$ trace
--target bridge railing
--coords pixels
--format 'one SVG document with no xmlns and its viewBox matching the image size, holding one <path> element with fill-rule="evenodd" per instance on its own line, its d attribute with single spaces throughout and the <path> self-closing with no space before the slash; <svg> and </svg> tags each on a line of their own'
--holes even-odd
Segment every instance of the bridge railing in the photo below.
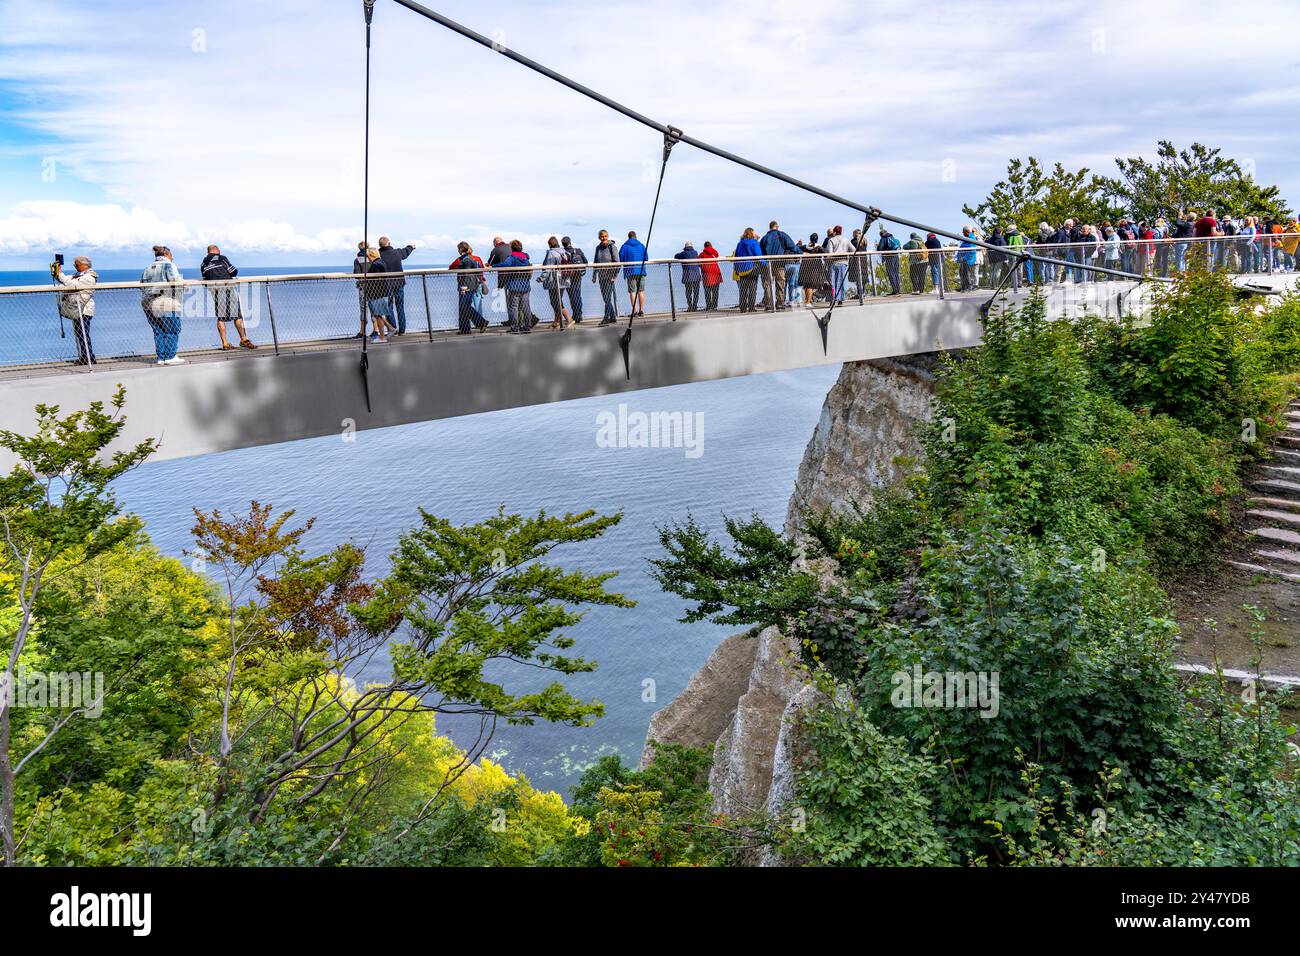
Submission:
<svg viewBox="0 0 1300 956">
<path fill-rule="evenodd" d="M 405 336 L 432 339 L 478 329 L 504 331 L 509 319 L 507 285 L 522 286 L 539 331 L 556 321 L 556 305 L 586 324 L 597 324 L 609 313 L 626 322 L 633 288 L 643 289 L 645 316 L 677 321 L 719 313 L 767 311 L 807 304 L 823 308 L 837 292 L 848 303 L 896 294 L 940 296 L 990 290 L 1006 277 L 1011 288 L 1032 284 L 1087 283 L 1097 277 L 1079 267 L 1089 264 L 1155 275 L 1171 275 L 1200 259 L 1233 274 L 1295 270 L 1298 234 L 1189 240 L 1146 240 L 1122 244 L 1111 259 L 1102 245 L 1095 259 L 1092 244 L 1032 244 L 1023 248 L 1056 261 L 1007 276 L 1010 263 L 988 250 L 935 249 L 855 252 L 837 256 L 821 253 L 761 258 L 655 259 L 645 262 L 643 282 L 629 282 L 641 269 L 638 264 L 497 268 L 479 272 L 421 268 L 369 277 L 370 295 L 352 273 L 243 277 L 226 282 L 184 281 L 170 291 L 166 305 L 179 315 L 179 351 L 209 357 L 218 349 L 217 320 L 223 316 L 233 355 L 243 353 L 233 318 L 238 316 L 258 355 L 354 346 L 373 327 L 366 300 L 380 298 L 395 327 L 405 315 Z M 51 286 L 0 287 L 0 367 L 10 372 L 91 369 L 120 359 L 154 361 L 156 315 L 145 312 L 145 293 L 157 289 L 133 282 L 97 284 L 89 293 Z"/>
</svg>

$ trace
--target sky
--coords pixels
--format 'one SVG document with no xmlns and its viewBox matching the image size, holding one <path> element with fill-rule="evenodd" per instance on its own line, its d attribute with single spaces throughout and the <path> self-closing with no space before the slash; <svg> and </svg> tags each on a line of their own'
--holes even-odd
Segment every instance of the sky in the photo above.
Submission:
<svg viewBox="0 0 1300 956">
<path fill-rule="evenodd" d="M 1292 0 L 1254 0 L 1244 9 L 1216 2 L 885 0 L 546 2 L 428 0 L 439 12 L 695 137 L 891 213 L 950 229 L 961 227 L 963 203 L 978 204 L 1015 155 L 1113 174 L 1115 157 L 1153 154 L 1157 139 L 1221 146 L 1296 205 L 1300 198 L 1300 155 L 1293 130 L 1300 97 L 1300 7 Z M 142 266 L 153 243 L 169 244 L 185 266 L 211 241 L 243 264 L 347 265 L 362 233 L 364 31 L 360 0 L 152 0 L 0 0 L 0 270 L 41 268 L 55 252 L 90 254 L 99 268 Z M 599 228 L 645 235 L 659 168 L 661 136 L 387 0 L 378 0 L 373 29 L 370 197 L 371 241 L 383 234 L 418 247 L 409 263 L 445 265 L 460 238 L 483 251 L 493 234 L 519 238 L 538 256 L 548 235 L 569 235 L 589 249 Z M 662 256 L 709 239 L 727 252 L 747 225 L 763 231 L 771 218 L 795 235 L 860 224 L 861 215 L 683 145 L 669 161 L 651 252 Z"/>
</svg>

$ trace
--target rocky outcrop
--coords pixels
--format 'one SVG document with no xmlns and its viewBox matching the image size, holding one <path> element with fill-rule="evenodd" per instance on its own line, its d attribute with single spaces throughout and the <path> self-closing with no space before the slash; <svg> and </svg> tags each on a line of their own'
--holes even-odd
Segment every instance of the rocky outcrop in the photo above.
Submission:
<svg viewBox="0 0 1300 956">
<path fill-rule="evenodd" d="M 930 417 L 933 392 L 933 370 L 938 361 L 937 352 L 903 358 L 846 363 L 824 402 L 821 418 L 804 454 L 788 508 L 786 531 L 796 532 L 806 511 L 848 512 L 855 502 L 866 502 L 871 489 L 890 483 L 900 476 L 897 458 L 920 458 L 922 450 L 916 437 L 916 425 Z"/>
<path fill-rule="evenodd" d="M 748 815 L 762 811 L 767 805 L 773 779 L 775 755 L 783 719 L 791 702 L 806 685 L 797 668 L 798 648 L 774 627 L 768 627 L 754 639 L 757 645 L 753 664 L 745 692 L 738 698 L 730 724 L 716 742 L 710 785 L 716 811 L 736 815 Z"/>
<path fill-rule="evenodd" d="M 675 701 L 653 715 L 641 764 L 645 764 L 653 742 L 716 746 L 709 783 L 716 811 L 740 815 L 763 811 L 777 818 L 783 815 L 794 793 L 798 770 L 808 753 L 800 731 L 802 715 L 819 700 L 820 692 L 806 681 L 798 666 L 798 647 L 772 626 L 752 639 L 739 634 L 726 638 Z M 786 530 L 795 533 L 806 510 L 850 511 L 854 503 L 866 503 L 870 490 L 900 477 L 899 457 L 920 458 L 922 451 L 916 437 L 916 424 L 930 417 L 935 354 L 846 364 L 826 399 L 818 426 L 805 452 L 788 510 Z M 780 864 L 780 857 L 767 853 L 750 861 L 764 865 Z"/>
<path fill-rule="evenodd" d="M 686 687 L 665 707 L 653 713 L 647 733 L 647 745 L 643 750 L 639 765 L 642 770 L 653 756 L 650 744 L 654 742 L 671 743 L 700 748 L 714 744 L 730 726 L 739 700 L 748 688 L 757 648 L 757 640 L 736 633 L 723 640 L 705 663 L 691 678 Z"/>
</svg>

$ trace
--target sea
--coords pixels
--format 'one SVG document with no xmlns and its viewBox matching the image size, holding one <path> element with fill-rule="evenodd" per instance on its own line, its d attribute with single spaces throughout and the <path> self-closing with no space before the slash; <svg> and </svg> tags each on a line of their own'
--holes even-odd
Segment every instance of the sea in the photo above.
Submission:
<svg viewBox="0 0 1300 956">
<path fill-rule="evenodd" d="M 366 548 L 368 573 L 381 575 L 400 534 L 419 525 L 421 509 L 459 523 L 481 521 L 501 507 L 520 513 L 596 511 L 623 514 L 621 522 L 597 540 L 557 548 L 552 560 L 563 565 L 618 573 L 608 586 L 638 601 L 633 609 L 594 608 L 568 633 L 576 642 L 573 652 L 596 662 L 596 671 L 561 679 L 574 694 L 604 702 L 606 713 L 589 727 L 500 725 L 487 752 L 511 772 L 522 772 L 537 786 L 567 794 L 587 766 L 606 753 L 637 762 L 652 712 L 670 703 L 730 629 L 705 623 L 683 624 L 684 602 L 658 589 L 648 561 L 662 554 L 657 529 L 692 516 L 705 527 L 721 530 L 723 516 L 757 516 L 781 525 L 801 459 L 840 367 L 825 366 L 570 401 L 356 433 L 352 442 L 335 436 L 145 464 L 116 483 L 122 507 L 142 517 L 153 542 L 166 554 L 182 557 L 192 545 L 193 509 L 237 511 L 254 499 L 317 521 L 304 543 L 316 553 L 348 540 Z M 611 447 L 601 438 L 602 412 L 616 418 L 622 413 L 682 412 L 701 427 L 692 448 Z M 510 689 L 531 688 L 555 678 L 532 669 L 506 668 L 493 673 Z M 440 716 L 438 729 L 464 745 L 474 740 L 479 725 Z M 0 273 L 0 285 L 49 281 L 41 273 Z M 379 661 L 370 672 L 352 675 L 359 681 L 382 679 L 388 662 Z M 100 281 L 129 281 L 139 276 L 107 270 Z M 327 271 L 276 267 L 248 275 Z"/>
</svg>

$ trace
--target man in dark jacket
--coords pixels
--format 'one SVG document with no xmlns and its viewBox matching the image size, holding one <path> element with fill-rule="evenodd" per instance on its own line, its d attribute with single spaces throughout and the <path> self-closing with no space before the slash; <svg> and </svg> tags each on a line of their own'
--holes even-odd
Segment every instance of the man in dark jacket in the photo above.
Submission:
<svg viewBox="0 0 1300 956">
<path fill-rule="evenodd" d="M 385 272 L 394 276 L 386 281 L 392 306 L 396 319 L 397 329 L 395 334 L 400 336 L 406 333 L 406 319 L 404 307 L 404 290 L 405 280 L 402 276 L 403 270 L 402 261 L 408 257 L 415 248 L 409 244 L 401 248 L 394 248 L 389 237 L 381 236 L 379 240 L 380 259 L 383 263 Z"/>
<path fill-rule="evenodd" d="M 1000 285 L 1007 262 L 1007 255 L 999 250 L 988 250 L 987 258 L 990 268 L 990 284 L 995 289 Z M 990 245 L 1000 247 L 1005 247 L 1007 243 L 1001 226 L 996 226 L 987 240 Z"/>
<path fill-rule="evenodd" d="M 785 271 L 788 267 L 797 270 L 798 260 L 787 260 L 769 261 L 770 270 L 763 270 L 761 277 L 764 285 L 764 299 L 759 307 L 769 309 L 774 285 L 776 308 L 783 309 L 786 305 L 786 290 L 787 284 Z M 798 255 L 800 251 L 790 236 L 779 228 L 778 222 L 774 220 L 770 222 L 768 231 L 760 241 L 760 247 L 766 256 Z"/>
<path fill-rule="evenodd" d="M 702 279 L 702 268 L 696 261 L 699 257 L 691 242 L 686 241 L 683 250 L 673 257 L 678 260 L 684 260 L 681 269 L 681 280 L 684 286 L 687 300 L 687 312 L 694 312 L 698 310 L 699 291 Z"/>
<path fill-rule="evenodd" d="M 618 271 L 617 265 L 602 266 L 601 263 L 618 263 L 619 259 L 617 245 L 611 240 L 607 230 L 601 230 L 598 235 L 598 243 L 594 252 L 593 262 L 596 264 L 592 271 L 592 281 L 594 285 L 598 281 L 604 305 L 604 314 L 600 326 L 616 323 L 618 317 L 615 284 Z"/>
<path fill-rule="evenodd" d="M 565 270 L 569 281 L 567 289 L 574 324 L 581 324 L 583 316 L 582 281 L 585 276 L 588 261 L 583 250 L 573 245 L 570 237 L 564 236 L 561 240 L 561 246 L 569 264 L 569 268 Z"/>
<path fill-rule="evenodd" d="M 880 226 L 879 238 L 876 247 L 877 251 L 885 254 L 881 258 L 883 262 L 890 287 L 890 295 L 901 295 L 901 278 L 900 261 L 901 257 L 897 250 L 901 249 L 899 242 L 884 225 Z"/>
<path fill-rule="evenodd" d="M 209 286 L 215 314 L 217 329 L 223 350 L 231 350 L 235 347 L 228 342 L 225 325 L 229 321 L 233 321 L 240 340 L 240 347 L 247 349 L 257 348 L 247 336 L 242 318 L 238 289 L 232 284 Z M 238 274 L 237 270 L 216 244 L 207 246 L 207 253 L 200 266 L 200 277 L 208 282 L 221 282 L 234 279 Z"/>
</svg>

